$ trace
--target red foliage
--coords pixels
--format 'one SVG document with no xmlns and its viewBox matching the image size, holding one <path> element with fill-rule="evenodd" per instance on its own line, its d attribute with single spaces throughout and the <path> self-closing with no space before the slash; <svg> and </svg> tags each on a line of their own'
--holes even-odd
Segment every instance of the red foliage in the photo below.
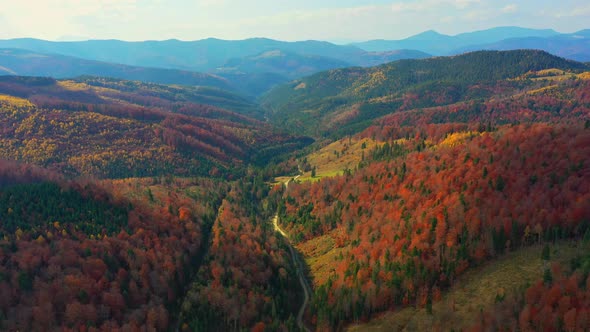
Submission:
<svg viewBox="0 0 590 332">
<path fill-rule="evenodd" d="M 366 313 L 387 308 L 390 304 L 379 299 L 385 297 L 394 298 L 396 303 L 405 304 L 415 301 L 424 305 L 425 288 L 444 286 L 472 264 L 523 244 L 524 229 L 528 226 L 532 229 L 539 223 L 543 237 L 552 238 L 556 236 L 580 236 L 583 229 L 578 228 L 590 215 L 590 131 L 579 125 L 532 124 L 500 127 L 496 132 L 486 132 L 467 137 L 457 145 L 443 146 L 414 152 L 389 162 L 374 162 L 358 170 L 354 175 L 323 179 L 317 183 L 291 184 L 285 204 L 286 218 L 292 221 L 290 232 L 309 239 L 335 228 L 340 233 L 345 232 L 350 241 L 342 260 L 334 262 L 343 273 L 334 274 L 326 284 L 327 297 L 324 310 L 337 310 L 350 300 L 338 294 L 364 294 L 352 302 L 360 301 Z M 380 291 L 375 295 L 360 290 L 361 285 L 376 284 Z M 390 282 L 389 273 L 399 282 Z M 417 144 L 414 138 L 407 145 Z M 308 214 L 307 206 L 314 206 Z M 553 305 L 560 299 L 556 296 Z"/>
<path fill-rule="evenodd" d="M 125 325 L 162 330 L 168 329 L 169 315 L 164 306 L 173 302 L 188 282 L 184 276 L 190 267 L 191 257 L 195 257 L 201 246 L 201 226 L 205 218 L 216 211 L 215 199 L 226 187 L 208 180 L 187 181 L 186 185 L 192 188 L 200 186 L 202 201 L 200 202 L 173 194 L 172 188 L 160 187 L 161 192 L 168 192 L 171 198 L 169 202 L 159 198 L 167 207 L 160 206 L 150 207 L 141 200 L 128 201 L 120 190 L 130 187 L 131 183 L 122 183 L 115 185 L 68 181 L 61 180 L 61 185 L 81 191 L 85 196 L 133 207 L 130 211 L 127 230 L 123 229 L 116 235 L 99 234 L 95 239 L 76 229 L 74 225 L 55 223 L 48 225 L 47 229 L 30 231 L 43 234 L 43 242 L 27 233 L 9 235 L 0 241 L 0 315 L 6 318 L 0 323 L 3 330 L 51 330 L 59 328 L 81 330 L 90 324 L 102 330 L 111 330 Z M 33 167 L 8 163 L 0 163 L 0 182 L 8 173 L 12 182 L 45 181 L 61 177 Z"/>
</svg>

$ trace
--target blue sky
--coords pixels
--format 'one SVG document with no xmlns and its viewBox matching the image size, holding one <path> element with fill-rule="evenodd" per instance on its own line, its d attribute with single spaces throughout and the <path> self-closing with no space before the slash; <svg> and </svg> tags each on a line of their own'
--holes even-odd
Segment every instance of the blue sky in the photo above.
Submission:
<svg viewBox="0 0 590 332">
<path fill-rule="evenodd" d="M 194 40 L 212 37 L 227 39 L 240 39 L 252 37 L 265 37 L 283 40 L 303 40 L 312 39 L 344 42 L 382 38 L 387 39 L 400 39 L 430 29 L 449 34 L 485 29 L 490 27 L 511 25 L 534 28 L 552 28 L 562 32 L 572 32 L 590 27 L 590 2 L 586 0 L 562 0 L 558 1 L 538 0 L 406 0 L 402 1 L 380 0 L 301 0 L 295 1 L 275 0 L 56 0 L 0 0 L 0 38 L 32 37 L 53 40 L 86 39 L 158 40 L 174 38 L 184 40 Z"/>
</svg>

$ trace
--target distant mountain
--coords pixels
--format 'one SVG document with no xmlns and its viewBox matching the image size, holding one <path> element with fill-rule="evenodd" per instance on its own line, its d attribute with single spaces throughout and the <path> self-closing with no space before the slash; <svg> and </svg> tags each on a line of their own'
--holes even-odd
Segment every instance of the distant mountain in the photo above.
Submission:
<svg viewBox="0 0 590 332">
<path fill-rule="evenodd" d="M 229 90 L 234 89 L 226 79 L 214 75 L 189 71 L 131 66 L 111 63 L 87 60 L 73 57 L 53 54 L 44 54 L 18 49 L 0 49 L 0 74 L 38 76 L 48 76 L 56 78 L 69 78 L 84 75 L 101 76 L 164 84 L 176 84 L 196 86 L 206 86 Z"/>
<path fill-rule="evenodd" d="M 318 41 L 285 42 L 262 38 L 257 38 L 233 41 L 210 38 L 197 41 L 182 41 L 176 40 L 133 42 L 114 40 L 96 40 L 76 42 L 56 42 L 33 39 L 22 39 L 0 40 L 0 48 L 14 48 L 25 49 L 37 52 L 72 56 L 92 60 L 126 64 L 127 65 L 201 71 L 211 71 L 223 66 L 231 59 L 258 55 L 269 51 L 278 50 L 306 55 L 313 55 L 332 58 L 346 62 L 363 54 L 363 50 L 353 46 L 344 46 Z"/>
<path fill-rule="evenodd" d="M 276 50 L 268 51 L 258 55 L 230 59 L 221 67 L 216 70 L 220 73 L 226 72 L 249 73 L 267 73 L 271 72 L 285 77 L 291 79 L 310 75 L 320 71 L 351 66 L 351 64 L 337 59 L 313 55 L 303 55 L 296 53 L 283 51 L 278 49 Z"/>
<path fill-rule="evenodd" d="M 382 64 L 399 60 L 410 59 L 422 59 L 431 57 L 432 55 L 421 51 L 405 49 L 397 50 L 379 52 L 367 52 L 360 56 L 357 62 L 359 66 L 366 67 L 376 66 Z"/>
<path fill-rule="evenodd" d="M 305 55 L 277 49 L 253 56 L 230 59 L 223 66 L 216 69 L 215 74 L 225 78 L 251 95 L 258 95 L 275 85 L 323 71 L 354 66 L 368 67 L 403 59 L 418 59 L 430 57 L 430 55 L 423 52 L 410 50 L 400 50 L 385 52 L 364 52 L 347 62 L 332 58 L 314 55 Z"/>
<path fill-rule="evenodd" d="M 250 73 L 230 71 L 228 72 L 224 72 L 216 74 L 232 82 L 232 84 L 238 88 L 240 92 L 252 97 L 257 97 L 264 94 L 277 85 L 283 84 L 291 80 L 286 77 L 275 73 Z"/>
<path fill-rule="evenodd" d="M 353 68 L 339 69 L 320 73 L 276 87 L 262 98 L 262 105 L 271 115 L 271 120 L 283 127 L 315 136 L 330 135 L 336 137 L 354 133 L 367 127 L 375 118 L 404 109 L 442 105 L 489 96 L 494 90 L 497 81 L 517 78 L 530 72 L 551 69 L 573 72 L 589 70 L 588 66 L 582 63 L 568 60 L 541 51 L 527 50 L 516 51 L 481 51 L 450 57 L 440 57 L 418 60 L 402 60 L 371 68 Z M 505 85 L 511 86 L 521 84 L 517 81 L 505 81 Z"/>
<path fill-rule="evenodd" d="M 262 114 L 259 108 L 246 97 L 236 91 L 241 90 L 238 86 L 241 82 L 234 84 L 227 79 L 215 75 L 186 71 L 128 66 L 80 59 L 66 56 L 41 54 L 23 50 L 5 49 L 0 49 L 0 75 L 43 76 L 57 78 L 72 78 L 90 76 L 98 76 L 105 77 L 101 82 L 116 82 L 120 79 L 138 81 L 149 83 L 181 85 L 185 87 L 165 87 L 169 94 L 176 94 L 181 90 L 186 101 L 211 105 L 262 119 Z M 93 77 L 91 81 L 97 81 Z M 160 91 L 164 88 L 160 87 Z"/>
<path fill-rule="evenodd" d="M 499 27 L 490 29 L 460 34 L 453 36 L 446 35 L 430 30 L 402 40 L 375 40 L 352 44 L 365 50 L 381 52 L 386 51 L 402 49 L 411 49 L 420 51 L 435 55 L 448 55 L 457 49 L 466 47 L 477 44 L 485 44 L 497 42 L 508 38 L 531 37 L 546 37 L 558 35 L 559 33 L 553 30 L 547 29 L 541 30 L 516 27 Z"/>
<path fill-rule="evenodd" d="M 202 40 L 188 42 L 176 40 L 136 42 L 128 42 L 116 40 L 96 40 L 76 42 L 56 42 L 34 39 L 22 39 L 0 40 L 0 48 L 6 48 L 0 55 L 0 73 L 40 76 L 70 77 L 80 75 L 96 75 L 167 84 L 202 85 L 213 86 L 225 89 L 235 88 L 252 96 L 258 96 L 277 84 L 329 69 L 353 66 L 372 66 L 400 59 L 423 58 L 431 56 L 423 52 L 408 50 L 398 50 L 386 52 L 367 52 L 357 47 L 339 45 L 318 41 L 284 42 L 270 39 L 260 38 L 233 41 L 210 38 Z M 195 71 L 208 73 L 213 75 L 191 73 Z"/>
<path fill-rule="evenodd" d="M 493 50 L 505 50 L 524 49 L 522 48 L 543 50 L 553 54 L 578 61 L 590 61 L 590 30 L 583 30 L 572 34 L 565 34 L 547 37 L 531 37 L 506 39 L 498 42 L 487 44 L 480 44 L 456 50 L 453 53 L 459 53 L 478 49 Z"/>
<path fill-rule="evenodd" d="M 103 40 L 76 42 L 55 42 L 33 39 L 0 40 L 0 48 L 7 48 L 0 57 L 0 72 L 11 74 L 64 77 L 68 77 L 85 74 L 168 84 L 201 85 L 215 86 L 226 89 L 230 86 L 255 97 L 266 91 L 274 85 L 329 69 L 353 66 L 372 66 L 401 59 L 430 57 L 427 53 L 410 50 L 397 50 L 385 52 L 368 52 L 353 46 L 346 46 L 317 41 L 285 42 L 261 38 L 244 40 L 232 41 L 213 39 L 187 42 L 175 40 L 160 41 L 128 42 L 113 40 Z M 190 73 L 195 71 L 206 72 L 215 76 Z M 203 83 L 205 79 L 213 81 Z"/>
</svg>

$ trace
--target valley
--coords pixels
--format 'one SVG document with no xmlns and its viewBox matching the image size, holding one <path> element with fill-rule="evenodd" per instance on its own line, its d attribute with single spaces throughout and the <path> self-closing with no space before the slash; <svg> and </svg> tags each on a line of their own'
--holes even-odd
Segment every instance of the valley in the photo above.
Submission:
<svg viewBox="0 0 590 332">
<path fill-rule="evenodd" d="M 488 50 L 487 46 L 468 53 L 452 53 L 455 49 L 471 47 L 474 39 L 506 45 L 501 32 L 507 29 L 452 36 L 427 33 L 401 41 L 380 41 L 343 45 L 315 41 L 281 42 L 269 39 L 138 42 L 105 41 L 61 42 L 21 39 L 0 41 L 0 84 L 0 330 L 131 331 L 428 331 L 531 330 L 568 331 L 589 329 L 590 274 L 590 68 L 587 64 L 539 50 Z M 555 31 L 519 29 L 514 38 L 568 39 Z"/>
</svg>

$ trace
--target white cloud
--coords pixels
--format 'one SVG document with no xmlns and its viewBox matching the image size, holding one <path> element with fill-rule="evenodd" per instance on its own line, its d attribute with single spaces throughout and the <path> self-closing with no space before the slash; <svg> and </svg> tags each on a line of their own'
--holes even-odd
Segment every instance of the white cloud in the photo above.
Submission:
<svg viewBox="0 0 590 332">
<path fill-rule="evenodd" d="M 590 5 L 588 5 L 584 6 L 574 7 L 573 9 L 565 11 L 560 11 L 555 14 L 555 17 L 559 18 L 578 17 L 590 17 Z"/>
<path fill-rule="evenodd" d="M 223 7 L 227 5 L 229 1 L 225 0 L 197 0 L 196 3 L 199 7 L 211 8 L 212 7 Z"/>
<path fill-rule="evenodd" d="M 479 4 L 481 0 L 426 0 L 422 1 L 402 2 L 396 2 L 391 4 L 391 10 L 395 13 L 411 12 L 438 11 L 442 9 L 449 9 L 449 7 L 453 7 L 456 9 L 463 10 L 472 6 L 475 4 Z"/>
<path fill-rule="evenodd" d="M 97 39 L 114 38 L 128 40 L 163 39 L 174 38 L 189 40 L 211 37 L 238 39 L 258 36 L 287 40 L 315 39 L 342 40 L 358 40 L 378 38 L 394 39 L 403 38 L 427 30 L 434 29 L 442 33 L 451 34 L 505 25 L 516 25 L 535 28 L 552 28 L 562 31 L 574 31 L 589 27 L 590 7 L 585 0 L 562 0 L 558 3 L 550 0 L 317 0 L 152 0 L 0 0 L 3 18 L 0 24 L 0 38 L 33 37 L 48 39 L 56 39 L 62 36 L 87 36 Z"/>
<path fill-rule="evenodd" d="M 504 7 L 503 7 L 501 11 L 505 13 L 514 13 L 518 11 L 518 6 L 515 4 L 509 4 Z"/>
</svg>

